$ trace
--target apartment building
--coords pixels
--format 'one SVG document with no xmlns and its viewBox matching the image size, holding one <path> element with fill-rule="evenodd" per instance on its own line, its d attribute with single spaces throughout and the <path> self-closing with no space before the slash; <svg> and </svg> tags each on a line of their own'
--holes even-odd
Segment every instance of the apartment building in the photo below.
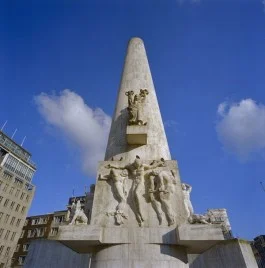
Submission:
<svg viewBox="0 0 265 268">
<path fill-rule="evenodd" d="M 31 182 L 36 169 L 35 164 L 30 160 L 31 154 L 0 130 L 0 267 L 11 267 L 12 263 L 12 257 L 14 252 L 24 224 L 28 210 L 29 210 L 35 191 L 35 187 Z"/>
</svg>

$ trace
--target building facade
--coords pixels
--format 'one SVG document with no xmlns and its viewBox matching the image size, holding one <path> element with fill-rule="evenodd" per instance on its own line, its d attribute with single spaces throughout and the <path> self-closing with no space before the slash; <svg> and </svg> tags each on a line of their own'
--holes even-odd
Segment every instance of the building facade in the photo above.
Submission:
<svg viewBox="0 0 265 268">
<path fill-rule="evenodd" d="M 59 225 L 64 224 L 66 220 L 67 210 L 62 211 L 55 211 L 57 212 L 41 215 L 27 217 L 25 222 L 13 256 L 13 267 L 19 267 L 23 266 L 28 250 L 31 241 L 38 239 L 46 239 L 50 236 L 57 234 L 55 232 Z"/>
<path fill-rule="evenodd" d="M 206 215 L 210 220 L 211 223 L 214 224 L 219 224 L 221 225 L 224 236 L 225 239 L 229 239 L 233 238 L 231 227 L 228 216 L 227 211 L 227 210 L 223 208 L 224 209 L 208 209 Z"/>
<path fill-rule="evenodd" d="M 10 267 L 12 263 L 12 257 L 16 247 L 19 238 L 29 209 L 35 192 L 35 187 L 31 182 L 36 169 L 35 164 L 30 160 L 31 154 L 1 131 L 0 132 L 0 267 Z"/>
<path fill-rule="evenodd" d="M 265 268 L 265 235 L 261 235 L 253 239 L 255 240 L 251 243 L 251 244 L 253 252 L 257 262 L 259 268 Z"/>
<path fill-rule="evenodd" d="M 72 203 L 76 203 L 79 199 L 83 210 L 90 221 L 91 210 L 93 201 L 93 195 L 94 185 L 91 185 L 90 192 L 85 193 L 83 196 L 71 197 L 68 199 L 67 210 L 57 211 L 53 213 L 46 214 L 27 217 L 25 222 L 13 256 L 13 267 L 22 267 L 28 252 L 29 246 L 32 241 L 38 239 L 47 239 L 56 236 L 58 232 L 59 226 L 65 225 L 69 223 L 69 216 Z"/>
</svg>

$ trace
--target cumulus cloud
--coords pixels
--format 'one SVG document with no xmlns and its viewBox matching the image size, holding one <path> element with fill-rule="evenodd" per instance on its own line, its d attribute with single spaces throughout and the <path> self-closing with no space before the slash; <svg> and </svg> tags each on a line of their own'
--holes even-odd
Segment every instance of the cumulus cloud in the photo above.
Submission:
<svg viewBox="0 0 265 268">
<path fill-rule="evenodd" d="M 219 116 L 219 119 L 216 126 L 217 133 L 221 142 L 222 142 L 225 148 L 234 153 L 241 159 L 246 159 L 253 153 L 264 152 L 265 148 L 265 105 L 256 103 L 253 99 L 245 99 L 237 103 L 229 104 L 225 102 L 220 104 L 218 107 L 217 112 Z"/>
<path fill-rule="evenodd" d="M 80 149 L 83 168 L 84 172 L 88 175 L 94 175 L 97 167 L 97 162 L 104 159 L 104 155 L 111 122 L 111 118 L 100 108 L 93 109 L 85 103 L 81 96 L 67 89 L 59 93 L 59 95 L 50 95 L 42 93 L 34 98 L 35 102 L 40 113 L 47 123 L 57 128 Z"/>
</svg>

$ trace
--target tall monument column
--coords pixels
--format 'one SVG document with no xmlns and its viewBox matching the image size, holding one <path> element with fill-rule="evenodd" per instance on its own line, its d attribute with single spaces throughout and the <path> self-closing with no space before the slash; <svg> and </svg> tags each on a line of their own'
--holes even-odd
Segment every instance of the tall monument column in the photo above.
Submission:
<svg viewBox="0 0 265 268">
<path fill-rule="evenodd" d="M 65 268 L 72 267 L 89 268 L 185 268 L 190 267 L 194 268 L 217 267 L 223 268 L 246 267 L 256 268 L 254 257 L 250 252 L 250 247 L 244 242 L 236 240 L 224 241 L 221 225 L 212 223 L 207 215 L 195 214 L 190 200 L 191 186 L 181 181 L 177 162 L 171 158 L 161 116 L 154 86 L 143 42 L 140 38 L 131 38 L 128 47 L 121 81 L 104 161 L 99 162 L 98 167 L 91 218 L 90 222 L 78 202 L 71 207 L 68 225 L 59 227 L 57 235 L 49 239 L 55 241 L 37 241 L 30 247 L 24 268 L 44 268 L 48 267 Z"/>
<path fill-rule="evenodd" d="M 162 157 L 166 160 L 170 160 L 171 158 L 161 116 L 155 90 L 143 41 L 139 38 L 132 38 L 129 43 L 125 60 L 117 101 L 110 132 L 108 144 L 105 157 L 105 160 L 118 159 L 122 156 L 124 160 L 134 161 L 135 155 L 141 155 L 143 159 L 149 160 L 152 159 L 159 159 Z M 135 113 L 139 112 L 139 116 L 143 119 L 142 125 L 138 125 L 137 122 L 128 125 L 128 99 L 132 99 L 132 110 L 135 109 Z M 146 96 L 142 107 L 137 110 L 137 106 L 142 101 L 140 98 L 134 102 L 141 89 L 146 91 Z"/>
</svg>

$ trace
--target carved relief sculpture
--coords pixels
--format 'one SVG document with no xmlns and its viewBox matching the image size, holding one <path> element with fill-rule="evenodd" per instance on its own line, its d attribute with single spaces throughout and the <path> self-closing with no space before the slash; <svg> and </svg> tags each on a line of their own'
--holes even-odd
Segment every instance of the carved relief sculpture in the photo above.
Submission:
<svg viewBox="0 0 265 268">
<path fill-rule="evenodd" d="M 157 188 L 156 176 L 155 174 L 151 172 L 148 178 L 149 178 L 149 196 L 151 203 L 151 204 L 157 215 L 158 220 L 160 226 L 162 223 L 162 214 L 161 203 L 157 200 L 159 200 Z"/>
<path fill-rule="evenodd" d="M 76 204 L 73 202 L 71 207 L 70 214 L 70 221 L 69 225 L 86 224 L 88 223 L 88 219 L 83 210 L 81 207 L 81 204 L 79 199 Z"/>
<path fill-rule="evenodd" d="M 171 204 L 172 202 L 171 198 L 173 193 L 174 193 L 174 188 L 175 180 L 172 171 L 170 174 L 168 170 L 157 171 L 153 170 L 150 174 L 151 177 L 154 176 L 154 183 L 155 187 L 153 191 L 150 187 L 149 192 L 154 194 L 158 192 L 158 198 L 161 203 L 162 207 L 165 212 L 165 213 L 168 223 L 169 226 L 174 224 L 175 222 L 175 215 L 172 208 Z M 159 209 L 157 204 L 155 204 L 155 208 L 153 204 L 153 206 L 157 214 L 159 221 L 160 225 L 160 217 L 161 217 Z"/>
<path fill-rule="evenodd" d="M 128 91 L 125 93 L 128 98 L 128 106 L 127 108 L 129 117 L 128 120 L 128 125 L 146 125 L 147 123 L 148 122 L 144 122 L 143 115 L 143 109 L 146 97 L 149 93 L 147 89 L 140 89 L 140 93 L 138 94 L 134 94 L 134 91 Z"/>
<path fill-rule="evenodd" d="M 135 206 L 135 212 L 136 218 L 139 224 L 139 226 L 143 226 L 144 220 L 144 218 L 142 208 L 142 202 L 144 202 L 144 200 L 143 196 L 145 192 L 145 188 L 144 179 L 146 171 L 154 168 L 160 166 L 164 166 L 164 159 L 161 159 L 161 161 L 153 161 L 150 165 L 144 164 L 142 162 L 139 156 L 136 156 L 136 157 L 133 163 L 125 166 L 123 167 L 117 167 L 109 165 L 108 164 L 107 168 L 119 169 L 122 170 L 127 169 L 130 175 L 131 173 L 133 181 L 132 188 L 132 193 Z"/>
<path fill-rule="evenodd" d="M 119 203 L 118 204 L 115 212 L 107 213 L 107 215 L 109 215 L 114 216 L 117 224 L 120 225 L 124 223 L 124 221 L 123 220 L 128 218 L 128 217 L 125 212 L 127 195 L 127 192 L 125 188 L 125 180 L 128 176 L 128 172 L 125 168 L 121 171 L 116 170 L 112 168 L 109 175 L 102 177 L 100 174 L 99 179 L 100 180 L 107 180 L 111 179 L 113 182 L 113 188 L 114 194 Z"/>
<path fill-rule="evenodd" d="M 192 214 L 189 218 L 188 220 L 190 224 L 210 224 L 209 219 L 205 216 L 201 214 Z"/>
</svg>

